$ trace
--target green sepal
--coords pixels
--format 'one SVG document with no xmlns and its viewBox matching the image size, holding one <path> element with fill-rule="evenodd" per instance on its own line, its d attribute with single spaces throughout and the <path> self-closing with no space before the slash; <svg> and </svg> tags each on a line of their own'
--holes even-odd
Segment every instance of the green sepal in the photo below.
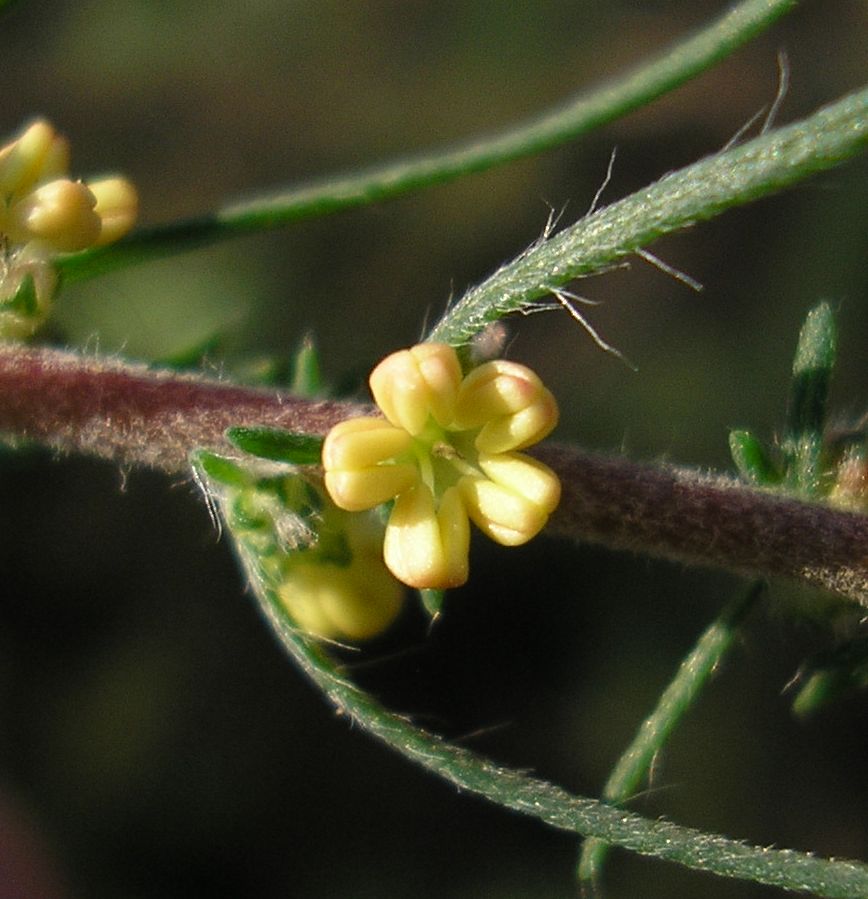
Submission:
<svg viewBox="0 0 868 899">
<path fill-rule="evenodd" d="M 272 356 L 261 355 L 244 359 L 243 361 L 234 363 L 232 367 L 232 376 L 241 383 L 259 386 L 272 386 L 285 387 L 289 378 L 289 366 L 287 360 Z"/>
<path fill-rule="evenodd" d="M 35 281 L 32 274 L 28 273 L 22 279 L 14 295 L 3 301 L 4 310 L 12 311 L 26 318 L 33 318 L 39 315 L 39 305 L 36 293 Z"/>
<path fill-rule="evenodd" d="M 798 716 L 804 718 L 814 714 L 830 704 L 854 692 L 868 689 L 868 636 L 849 642 L 835 649 L 819 653 L 806 662 L 800 674 L 802 685 L 792 703 L 793 712 Z"/>
<path fill-rule="evenodd" d="M 276 495 L 284 507 L 293 511 L 293 513 L 307 520 L 317 515 L 322 511 L 324 504 L 323 497 L 305 477 L 293 474 L 260 480 L 257 486 Z"/>
<path fill-rule="evenodd" d="M 323 441 L 322 437 L 279 429 L 263 427 L 235 427 L 227 430 L 226 437 L 236 448 L 260 458 L 297 465 L 320 464 Z"/>
<path fill-rule="evenodd" d="M 324 531 L 319 533 L 319 539 L 317 543 L 317 560 L 319 564 L 330 564 L 338 567 L 345 568 L 352 564 L 353 554 L 348 540 L 345 533 Z"/>
<path fill-rule="evenodd" d="M 220 348 L 223 340 L 223 334 L 215 333 L 206 337 L 202 340 L 177 352 L 157 360 L 155 364 L 161 367 L 165 367 L 180 371 L 200 368 L 205 360 L 210 356 L 214 356 Z"/>
<path fill-rule="evenodd" d="M 418 591 L 419 593 L 423 608 L 432 620 L 438 617 L 441 613 L 446 593 L 441 589 L 423 588 Z"/>
<path fill-rule="evenodd" d="M 829 386 L 836 356 L 837 337 L 833 313 L 828 303 L 823 302 L 810 311 L 801 329 L 794 360 L 788 405 L 786 427 L 782 448 L 787 461 L 787 483 L 789 487 L 809 496 L 816 496 L 820 491 L 821 456 Z"/>
<path fill-rule="evenodd" d="M 193 453 L 192 460 L 193 464 L 202 470 L 208 478 L 226 486 L 238 488 L 245 488 L 250 486 L 250 477 L 238 464 L 222 456 L 203 450 Z"/>
<path fill-rule="evenodd" d="M 268 532 L 272 526 L 274 509 L 272 502 L 266 496 L 256 490 L 249 490 L 236 495 L 227 508 L 227 520 L 233 530 L 241 530 L 247 532 Z"/>
<path fill-rule="evenodd" d="M 782 475 L 767 453 L 764 446 L 751 432 L 744 430 L 732 430 L 729 435 L 729 446 L 732 457 L 740 475 L 745 481 L 760 486 L 778 484 L 782 479 Z"/>
<path fill-rule="evenodd" d="M 299 396 L 311 398 L 321 395 L 323 391 L 323 383 L 321 371 L 319 352 L 311 334 L 307 334 L 303 339 L 292 361 L 292 377 L 290 385 L 290 391 Z"/>
</svg>

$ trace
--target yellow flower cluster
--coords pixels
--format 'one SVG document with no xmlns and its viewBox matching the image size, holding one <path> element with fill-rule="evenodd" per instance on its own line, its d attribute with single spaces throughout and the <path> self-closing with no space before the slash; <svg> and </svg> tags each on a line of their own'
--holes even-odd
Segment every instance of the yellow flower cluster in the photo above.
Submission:
<svg viewBox="0 0 868 899">
<path fill-rule="evenodd" d="M 551 432 L 559 419 L 556 401 L 537 376 L 525 366 L 502 359 L 481 364 L 464 377 L 455 350 L 444 344 L 424 343 L 388 356 L 372 372 L 369 382 L 374 399 L 386 418 L 363 417 L 343 421 L 329 432 L 322 451 L 326 488 L 338 507 L 357 512 L 394 499 L 384 541 L 385 565 L 403 582 L 417 588 L 447 588 L 463 584 L 468 578 L 469 519 L 494 541 L 511 547 L 527 542 L 541 530 L 560 499 L 559 479 L 548 467 L 519 451 L 541 440 Z"/>
<path fill-rule="evenodd" d="M 109 177 L 87 183 L 69 178 L 69 143 L 45 120 L 36 120 L 16 139 L 0 149 L 0 303 L 14 297 L 28 275 L 33 278 L 38 309 L 23 317 L 4 310 L 2 333 L 15 336 L 32 332 L 43 316 L 54 288 L 54 276 L 47 262 L 55 255 L 107 244 L 116 240 L 131 228 L 137 215 L 137 194 L 130 182 L 121 177 Z"/>
</svg>

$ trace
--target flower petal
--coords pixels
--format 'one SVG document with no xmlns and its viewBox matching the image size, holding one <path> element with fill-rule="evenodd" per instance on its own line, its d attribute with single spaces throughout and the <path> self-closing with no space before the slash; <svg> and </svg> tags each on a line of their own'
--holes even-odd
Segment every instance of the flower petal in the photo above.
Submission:
<svg viewBox="0 0 868 899">
<path fill-rule="evenodd" d="M 492 455 L 480 453 L 478 460 L 479 466 L 491 481 L 523 497 L 541 508 L 546 515 L 551 514 L 557 506 L 560 499 L 561 487 L 558 477 L 548 466 L 524 454 L 515 453 Z"/>
<path fill-rule="evenodd" d="M 111 177 L 88 183 L 88 187 L 96 199 L 95 212 L 101 221 L 101 229 L 95 246 L 104 246 L 117 240 L 132 228 L 138 213 L 138 196 L 134 187 L 127 179 L 120 177 Z"/>
<path fill-rule="evenodd" d="M 520 545 L 532 539 L 545 526 L 548 516 L 544 509 L 522 495 L 485 478 L 468 476 L 461 479 L 458 485 L 468 513 L 473 522 L 490 538 L 503 545 L 512 546 Z"/>
<path fill-rule="evenodd" d="M 438 423 L 444 427 L 450 423 L 454 414 L 454 408 L 462 375 L 460 364 L 453 348 L 444 344 L 425 343 L 414 346 L 410 351 L 416 360 L 421 374 L 429 390 L 428 400 L 431 414 Z"/>
<path fill-rule="evenodd" d="M 39 119 L 30 124 L 17 139 L 0 149 L 0 193 L 9 196 L 21 196 L 36 184 L 66 175 L 69 163 L 69 150 L 67 141 L 56 133 L 53 127 L 45 120 Z"/>
<path fill-rule="evenodd" d="M 544 387 L 536 402 L 515 414 L 490 421 L 483 426 L 475 441 L 478 451 L 490 453 L 501 453 L 528 447 L 540 441 L 554 429 L 558 420 L 558 410 L 553 395 Z"/>
<path fill-rule="evenodd" d="M 324 480 L 327 491 L 337 506 L 347 511 L 359 511 L 370 509 L 407 491 L 418 480 L 419 472 L 415 466 L 408 464 L 387 464 L 354 471 L 326 471 Z"/>
<path fill-rule="evenodd" d="M 414 436 L 420 433 L 431 415 L 443 427 L 451 420 L 461 374 L 460 366 L 454 350 L 446 344 L 420 344 L 410 349 L 393 353 L 378 364 L 370 375 L 369 384 L 376 403 L 393 425 L 403 428 Z"/>
<path fill-rule="evenodd" d="M 439 512 L 435 513 L 433 495 L 425 483 L 418 483 L 414 488 L 398 497 L 387 525 L 384 546 L 384 559 L 389 570 L 403 582 L 413 587 L 443 589 L 462 585 L 468 577 L 469 527 L 465 509 L 457 490 L 451 487 L 444 494 Z"/>
<path fill-rule="evenodd" d="M 455 428 L 466 429 L 478 427 L 493 418 L 511 414 L 524 408 L 533 403 L 539 391 L 544 388 L 538 376 L 528 368 L 520 364 L 501 359 L 485 363 L 472 370 L 464 379 L 460 387 L 453 424 Z"/>
<path fill-rule="evenodd" d="M 383 419 L 367 417 L 344 420 L 332 428 L 324 441 L 322 455 L 325 470 L 358 469 L 365 468 L 395 456 L 409 448 L 412 439 L 407 432 L 391 425 Z"/>
</svg>

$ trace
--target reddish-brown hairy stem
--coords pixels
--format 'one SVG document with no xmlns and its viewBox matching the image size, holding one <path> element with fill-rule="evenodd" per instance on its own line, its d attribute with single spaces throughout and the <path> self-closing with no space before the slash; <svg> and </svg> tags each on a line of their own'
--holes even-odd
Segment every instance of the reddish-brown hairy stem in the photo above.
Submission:
<svg viewBox="0 0 868 899">
<path fill-rule="evenodd" d="M 542 446 L 537 454 L 557 471 L 564 484 L 563 499 L 549 526 L 552 533 L 695 564 L 713 565 L 753 575 L 781 575 L 827 588 L 868 606 L 868 517 L 802 502 L 747 487 L 731 479 L 705 476 L 690 470 L 589 454 L 571 446 Z M 322 435 L 339 420 L 371 411 L 369 407 L 347 403 L 303 400 L 274 390 L 254 389 L 202 377 L 155 370 L 119 361 L 85 357 L 56 350 L 0 346 L 0 430 L 11 440 L 28 440 L 63 451 L 101 457 L 126 465 L 142 465 L 174 473 L 187 470 L 189 452 L 198 447 L 221 448 L 225 429 L 234 425 L 270 425 Z"/>
<path fill-rule="evenodd" d="M 218 448 L 225 443 L 223 433 L 229 426 L 261 424 L 323 435 L 338 421 L 364 411 L 361 406 L 331 401 L 312 402 L 272 390 L 256 389 L 196 375 L 188 375 L 105 358 L 86 357 L 56 350 L 0 345 L 0 432 L 68 452 L 76 452 L 108 459 L 127 465 L 141 465 L 171 472 L 187 470 L 190 450 L 200 447 Z"/>
<path fill-rule="evenodd" d="M 868 606 L 868 516 L 839 511 L 823 505 L 806 503 L 775 493 L 749 488 L 732 478 L 707 476 L 693 470 L 671 466 L 640 464 L 621 458 L 589 454 L 575 448 L 552 445 L 541 447 L 536 455 L 557 470 L 563 485 L 563 499 L 551 522 L 549 531 L 611 546 L 692 563 L 714 565 L 753 576 L 762 575 L 791 577 L 840 593 Z"/>
</svg>

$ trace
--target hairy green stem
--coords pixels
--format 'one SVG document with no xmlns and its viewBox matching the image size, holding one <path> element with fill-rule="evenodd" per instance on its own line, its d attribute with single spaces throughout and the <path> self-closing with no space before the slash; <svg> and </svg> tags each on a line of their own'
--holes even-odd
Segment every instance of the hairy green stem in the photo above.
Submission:
<svg viewBox="0 0 868 899">
<path fill-rule="evenodd" d="M 619 759 L 603 789 L 602 800 L 613 805 L 621 805 L 633 795 L 648 774 L 654 759 L 684 716 L 694 703 L 712 674 L 717 668 L 733 643 L 740 625 L 764 589 L 764 582 L 757 582 L 748 591 L 740 593 L 702 634 L 696 645 L 681 663 L 675 676 L 662 694 L 654 711 L 641 725 L 634 739 Z M 577 873 L 580 882 L 593 885 L 599 881 L 608 847 L 604 840 L 592 838 L 584 840 Z"/>
<path fill-rule="evenodd" d="M 556 147 L 653 100 L 718 62 L 781 17 L 795 5 L 796 0 L 745 0 L 709 26 L 664 51 L 657 58 L 600 87 L 534 119 L 493 136 L 477 138 L 459 146 L 381 165 L 365 171 L 332 177 L 275 192 L 256 199 L 230 204 L 209 215 L 137 232 L 117 244 L 72 255 L 61 261 L 58 267 L 66 282 L 80 280 L 133 264 L 186 251 L 247 232 L 279 227 L 293 222 L 395 197 L 413 190 L 446 182 Z"/>
<path fill-rule="evenodd" d="M 415 726 L 408 718 L 386 710 L 373 698 L 343 676 L 321 646 L 295 629 L 275 594 L 253 579 L 260 605 L 288 653 L 342 714 L 406 757 L 459 787 L 503 806 L 537 818 L 554 827 L 605 841 L 632 851 L 726 877 L 740 878 L 789 890 L 808 891 L 818 896 L 854 899 L 868 895 L 868 865 L 857 862 L 823 859 L 799 852 L 758 847 L 660 820 L 650 820 L 592 799 L 575 796 L 554 785 L 497 764 Z M 248 559 L 243 561 L 255 569 L 255 561 Z"/>
<path fill-rule="evenodd" d="M 559 292 L 571 280 L 604 270 L 663 235 L 713 217 L 727 209 L 779 190 L 835 165 L 861 151 L 868 142 L 868 87 L 824 108 L 808 118 L 763 135 L 667 175 L 658 182 L 588 216 L 553 237 L 537 243 L 465 295 L 430 332 L 429 339 L 457 346 L 466 343 L 489 323 L 511 313 L 527 309 L 536 299 Z"/>
</svg>

